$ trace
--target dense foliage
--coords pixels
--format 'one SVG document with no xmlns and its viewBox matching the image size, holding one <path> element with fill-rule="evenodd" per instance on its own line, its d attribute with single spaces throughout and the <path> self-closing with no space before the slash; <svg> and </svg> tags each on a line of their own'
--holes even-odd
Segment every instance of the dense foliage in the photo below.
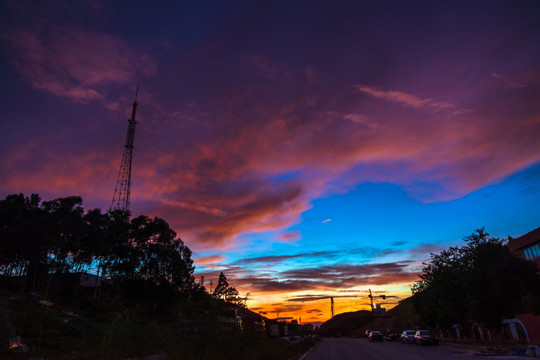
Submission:
<svg viewBox="0 0 540 360">
<path fill-rule="evenodd" d="M 140 216 L 130 219 L 128 213 L 117 211 L 103 213 L 98 209 L 83 211 L 81 198 L 76 196 L 42 202 L 37 194 L 29 197 L 20 194 L 8 196 L 0 202 L 0 275 L 11 280 L 16 279 L 20 292 L 36 294 L 46 299 L 58 298 L 71 280 L 76 283 L 81 274 L 92 273 L 97 274 L 94 301 L 106 296 L 101 290 L 107 284 L 114 284 L 116 294 L 123 289 L 132 293 L 129 297 L 133 300 L 142 295 L 140 290 L 145 290 L 146 296 L 173 301 L 179 297 L 191 295 L 201 291 L 200 285 L 195 283 L 193 274 L 194 268 L 190 250 L 163 219 Z"/>
<path fill-rule="evenodd" d="M 438 254 L 431 254 L 431 261 L 423 267 L 423 272 L 420 276 L 420 280 L 413 285 L 413 302 L 419 323 L 432 326 L 438 325 L 447 328 L 453 324 L 464 324 L 469 320 L 484 324 L 489 327 L 498 327 L 502 319 L 522 312 L 537 311 L 540 300 L 540 278 L 535 263 L 520 258 L 510 253 L 505 240 L 491 237 L 481 228 L 463 239 L 467 245 L 460 247 L 452 247 Z"/>
</svg>

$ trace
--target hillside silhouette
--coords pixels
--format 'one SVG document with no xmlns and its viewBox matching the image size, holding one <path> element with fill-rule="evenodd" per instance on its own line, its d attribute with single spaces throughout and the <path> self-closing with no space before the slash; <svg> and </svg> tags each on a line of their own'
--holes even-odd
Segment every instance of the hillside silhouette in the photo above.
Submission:
<svg viewBox="0 0 540 360">
<path fill-rule="evenodd" d="M 365 331 L 369 329 L 378 330 L 382 331 L 387 330 L 397 333 L 401 332 L 406 328 L 414 328 L 413 313 L 413 308 L 411 298 L 408 298 L 401 301 L 397 306 L 385 313 L 379 313 L 363 310 L 339 314 L 322 324 L 319 329 L 320 336 L 364 336 Z"/>
</svg>

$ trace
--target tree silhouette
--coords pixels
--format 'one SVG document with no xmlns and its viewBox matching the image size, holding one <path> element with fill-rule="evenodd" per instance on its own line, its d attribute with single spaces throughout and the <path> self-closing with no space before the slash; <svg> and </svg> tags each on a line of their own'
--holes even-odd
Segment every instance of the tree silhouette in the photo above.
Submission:
<svg viewBox="0 0 540 360">
<path fill-rule="evenodd" d="M 503 317 L 513 317 L 516 313 L 530 311 L 524 303 L 523 299 L 535 299 L 528 302 L 537 304 L 540 299 L 540 280 L 535 263 L 517 257 L 510 253 L 505 240 L 489 237 L 482 227 L 463 239 L 467 245 L 460 247 L 452 247 L 438 254 L 432 254 L 430 262 L 425 266 L 418 282 L 413 285 L 413 303 L 420 322 L 432 326 L 438 325 L 446 327 L 456 323 L 464 324 L 468 320 L 473 320 L 491 327 L 498 327 Z"/>
<path fill-rule="evenodd" d="M 229 285 L 226 276 L 225 276 L 222 271 L 219 276 L 218 283 L 215 288 L 213 292 L 213 296 L 217 298 L 220 298 L 224 300 L 228 289 L 229 289 Z"/>
<path fill-rule="evenodd" d="M 55 284 L 60 286 L 66 274 L 81 272 L 94 272 L 96 276 L 94 298 L 99 299 L 98 277 L 112 278 L 116 284 L 142 284 L 156 298 L 160 297 L 158 287 L 169 300 L 179 295 L 188 295 L 195 293 L 194 268 L 191 251 L 163 219 L 140 216 L 130 220 L 128 213 L 119 210 L 103 213 L 97 208 L 85 213 L 82 207 L 82 198 L 74 196 L 42 202 L 37 194 L 27 197 L 22 194 L 14 194 L 0 201 L 0 275 L 21 278 L 21 291 L 31 291 L 46 297 L 54 290 Z"/>
<path fill-rule="evenodd" d="M 236 288 L 230 286 L 225 275 L 221 272 L 219 276 L 218 283 L 213 293 L 214 297 L 240 306 L 245 307 L 245 300 L 239 297 L 239 293 Z"/>
<path fill-rule="evenodd" d="M 21 290 L 25 291 L 29 282 L 32 291 L 36 290 L 48 250 L 47 237 L 43 235 L 43 231 L 46 226 L 46 217 L 43 210 L 40 206 L 40 198 L 36 193 L 27 198 L 22 194 L 7 195 L 5 200 L 0 201 L 0 248 L 2 255 L 2 272 L 9 274 L 15 274 L 25 278 L 21 285 Z"/>
</svg>

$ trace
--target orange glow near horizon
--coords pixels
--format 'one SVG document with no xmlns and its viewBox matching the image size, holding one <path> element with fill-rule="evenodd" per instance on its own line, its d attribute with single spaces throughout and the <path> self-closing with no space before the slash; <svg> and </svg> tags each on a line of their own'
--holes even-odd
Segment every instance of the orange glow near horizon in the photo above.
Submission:
<svg viewBox="0 0 540 360">
<path fill-rule="evenodd" d="M 329 293 L 313 292 L 314 300 L 298 301 L 291 301 L 296 297 L 304 295 L 306 293 L 274 293 L 252 297 L 247 301 L 248 309 L 254 312 L 259 313 L 270 319 L 280 319 L 290 321 L 294 319 L 303 323 L 323 323 L 331 318 L 331 297 L 334 297 L 334 316 L 344 313 L 360 311 L 360 310 L 371 311 L 371 304 L 368 295 L 368 290 L 357 290 L 359 293 L 351 292 L 333 292 Z M 399 304 L 399 301 L 411 296 L 409 284 L 400 284 L 393 286 L 376 288 L 372 289 L 374 297 L 374 304 L 379 304 L 388 311 Z M 381 294 L 387 295 L 387 299 L 382 299 Z"/>
</svg>

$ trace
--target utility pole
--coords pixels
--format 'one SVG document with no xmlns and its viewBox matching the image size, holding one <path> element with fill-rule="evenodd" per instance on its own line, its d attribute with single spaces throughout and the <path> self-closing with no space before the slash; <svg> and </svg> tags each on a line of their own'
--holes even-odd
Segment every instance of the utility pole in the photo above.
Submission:
<svg viewBox="0 0 540 360">
<path fill-rule="evenodd" d="M 331 303 L 331 316 L 333 319 L 334 315 L 334 298 L 332 297 L 330 297 Z"/>
<path fill-rule="evenodd" d="M 128 121 L 128 128 L 124 150 L 120 168 L 117 179 L 115 190 L 109 211 L 120 210 L 130 213 L 130 192 L 131 180 L 132 162 L 133 148 L 136 124 L 137 124 L 135 118 L 137 105 L 138 87 L 137 87 L 135 97 L 133 104 L 131 117 Z"/>
</svg>

